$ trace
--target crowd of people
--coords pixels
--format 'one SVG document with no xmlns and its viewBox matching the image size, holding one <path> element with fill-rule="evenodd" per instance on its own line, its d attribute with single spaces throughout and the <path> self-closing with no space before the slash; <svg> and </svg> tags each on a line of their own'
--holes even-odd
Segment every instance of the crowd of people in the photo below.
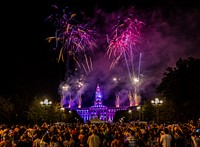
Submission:
<svg viewBox="0 0 200 147">
<path fill-rule="evenodd" d="M 200 147 L 200 131 L 197 125 L 190 121 L 189 123 L 169 124 L 165 124 L 143 123 L 139 124 L 131 123 L 106 123 L 100 124 L 84 123 L 86 124 L 80 123 L 70 124 L 60 123 L 50 124 L 44 123 L 41 125 L 15 125 L 9 126 L 4 124 L 0 124 L 0 135 L 1 139 L 0 143 L 0 147 Z"/>
</svg>

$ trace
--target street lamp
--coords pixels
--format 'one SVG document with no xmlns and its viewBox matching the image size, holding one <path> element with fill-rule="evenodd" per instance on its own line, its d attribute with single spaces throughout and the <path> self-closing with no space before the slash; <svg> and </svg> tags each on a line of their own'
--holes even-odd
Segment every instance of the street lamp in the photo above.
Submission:
<svg viewBox="0 0 200 147">
<path fill-rule="evenodd" d="M 43 106 L 45 109 L 45 120 L 47 123 L 47 107 L 51 105 L 53 103 L 47 99 L 45 99 L 45 100 L 40 102 L 41 106 Z"/>
<path fill-rule="evenodd" d="M 61 122 L 63 122 L 63 114 L 65 110 L 65 108 L 63 107 L 60 108 L 61 114 Z"/>
<path fill-rule="evenodd" d="M 79 119 L 75 117 L 76 123 L 78 123 Z"/>
<path fill-rule="evenodd" d="M 136 108 L 138 112 L 139 120 L 141 120 L 142 116 L 142 111 L 141 113 L 142 109 L 141 106 L 137 106 L 137 108 Z"/>
<path fill-rule="evenodd" d="M 133 112 L 130 108 L 128 111 L 130 119 L 129 117 L 129 121 L 132 121 L 133 119 Z"/>
<path fill-rule="evenodd" d="M 159 121 L 159 108 L 157 108 L 163 104 L 163 101 L 158 99 L 159 98 L 155 98 L 155 100 L 151 100 L 151 102 L 156 108 L 156 112 L 157 124 Z"/>
</svg>

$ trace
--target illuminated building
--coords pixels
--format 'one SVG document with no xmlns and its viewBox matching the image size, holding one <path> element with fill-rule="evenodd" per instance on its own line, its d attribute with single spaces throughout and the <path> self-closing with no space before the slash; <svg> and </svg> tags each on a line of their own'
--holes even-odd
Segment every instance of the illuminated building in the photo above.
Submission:
<svg viewBox="0 0 200 147">
<path fill-rule="evenodd" d="M 116 107 L 108 107 L 103 105 L 103 99 L 102 101 L 103 96 L 101 91 L 99 85 L 97 85 L 96 92 L 95 94 L 94 105 L 90 107 L 85 108 L 81 107 L 82 100 L 80 97 L 78 108 L 72 108 L 70 105 L 69 108 L 75 110 L 76 110 L 79 115 L 83 118 L 84 122 L 85 122 L 94 118 L 99 118 L 101 120 L 108 122 L 112 122 L 116 111 L 123 110 L 128 110 L 126 109 L 130 106 L 120 106 L 119 100 L 120 101 L 118 94 L 116 97 L 115 106 Z"/>
</svg>

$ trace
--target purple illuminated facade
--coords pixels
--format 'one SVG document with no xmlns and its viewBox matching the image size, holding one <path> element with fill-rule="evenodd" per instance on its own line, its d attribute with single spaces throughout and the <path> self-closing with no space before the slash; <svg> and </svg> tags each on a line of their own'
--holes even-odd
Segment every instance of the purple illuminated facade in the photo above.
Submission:
<svg viewBox="0 0 200 147">
<path fill-rule="evenodd" d="M 98 118 L 106 122 L 112 122 L 116 111 L 123 110 L 127 110 L 128 106 L 126 106 L 120 107 L 119 100 L 119 96 L 116 97 L 116 103 L 115 107 L 108 107 L 103 105 L 103 99 L 102 101 L 103 96 L 101 91 L 99 85 L 97 85 L 96 92 L 95 94 L 94 105 L 90 107 L 86 108 L 82 108 L 81 105 L 81 103 L 82 101 L 80 97 L 78 108 L 73 108 L 69 106 L 72 109 L 76 110 L 79 115 L 83 118 L 84 122 L 85 122 L 94 118 Z"/>
</svg>

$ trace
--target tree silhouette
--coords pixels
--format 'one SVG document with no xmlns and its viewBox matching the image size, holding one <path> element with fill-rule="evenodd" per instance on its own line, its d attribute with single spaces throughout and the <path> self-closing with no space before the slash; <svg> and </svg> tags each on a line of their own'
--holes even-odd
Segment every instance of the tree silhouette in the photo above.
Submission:
<svg viewBox="0 0 200 147">
<path fill-rule="evenodd" d="M 43 123 L 46 121 L 48 123 L 56 122 L 60 121 L 62 112 L 60 109 L 59 103 L 58 103 L 54 101 L 52 101 L 52 104 L 48 106 L 43 106 L 39 103 L 42 101 L 46 98 L 48 98 L 46 96 L 39 98 L 35 97 L 34 101 L 33 101 L 29 107 L 28 111 L 26 111 L 27 116 L 30 123 L 38 124 Z"/>
<path fill-rule="evenodd" d="M 192 57 L 187 57 L 189 58 L 185 59 L 180 58 L 176 63 L 176 68 L 168 67 L 166 72 L 163 75 L 162 81 L 161 82 L 157 87 L 156 89 L 157 93 L 161 95 L 167 99 L 165 100 L 171 100 L 175 105 L 176 114 L 179 120 L 181 121 L 185 121 L 189 119 L 197 119 L 200 111 L 199 107 L 200 105 L 200 100 L 199 102 L 200 95 L 199 91 L 200 75 L 200 59 L 196 59 Z"/>
<path fill-rule="evenodd" d="M 0 98 L 0 122 L 3 123 L 11 123 L 12 114 L 14 109 L 14 105 L 11 103 L 9 99 L 5 99 L 2 95 Z"/>
</svg>

